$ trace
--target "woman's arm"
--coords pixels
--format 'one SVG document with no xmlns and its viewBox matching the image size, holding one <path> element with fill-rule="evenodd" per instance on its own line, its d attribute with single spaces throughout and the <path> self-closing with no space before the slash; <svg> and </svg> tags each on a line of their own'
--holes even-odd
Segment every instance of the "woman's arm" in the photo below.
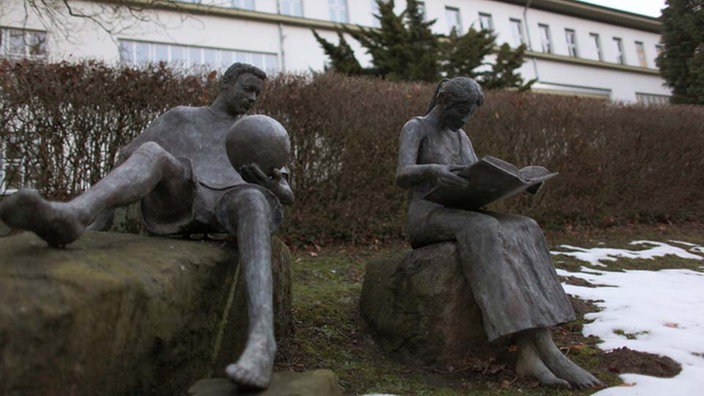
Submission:
<svg viewBox="0 0 704 396">
<path fill-rule="evenodd" d="M 406 123 L 402 129 L 400 139 L 399 158 L 396 175 L 396 183 L 399 187 L 408 189 L 418 184 L 428 181 L 432 181 L 441 185 L 461 187 L 466 186 L 467 181 L 452 172 L 458 168 L 456 165 L 434 164 L 418 164 L 417 161 L 420 144 L 423 138 L 423 134 L 420 128 L 418 120 L 414 119 Z"/>
</svg>

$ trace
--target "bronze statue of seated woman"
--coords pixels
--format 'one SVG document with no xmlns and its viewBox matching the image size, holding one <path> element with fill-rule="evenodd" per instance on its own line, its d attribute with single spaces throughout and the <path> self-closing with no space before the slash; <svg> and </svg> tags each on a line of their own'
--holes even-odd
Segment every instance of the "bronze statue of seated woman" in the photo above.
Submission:
<svg viewBox="0 0 704 396">
<path fill-rule="evenodd" d="M 465 190 L 472 187 L 472 181 L 458 175 L 459 171 L 479 161 L 468 136 L 462 128 L 484 101 L 484 95 L 478 83 L 464 76 L 442 81 L 438 86 L 427 114 L 412 119 L 405 124 L 401 133 L 396 183 L 410 192 L 407 232 L 411 245 L 416 248 L 440 242 L 455 241 L 459 263 L 482 314 L 485 331 L 489 341 L 511 335 L 515 336 L 519 347 L 517 369 L 519 374 L 533 376 L 546 385 L 579 388 L 603 386 L 598 379 L 563 355 L 553 341 L 548 327 L 573 320 L 575 316 L 571 304 L 556 275 L 545 239 L 537 223 L 528 217 L 495 213 L 479 209 L 473 210 L 440 204 L 427 199 L 429 193 L 440 186 L 446 192 Z"/>
</svg>

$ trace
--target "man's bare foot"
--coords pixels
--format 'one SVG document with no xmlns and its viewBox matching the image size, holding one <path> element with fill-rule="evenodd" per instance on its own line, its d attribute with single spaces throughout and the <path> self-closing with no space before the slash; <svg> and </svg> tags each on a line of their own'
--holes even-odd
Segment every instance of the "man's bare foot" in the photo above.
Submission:
<svg viewBox="0 0 704 396">
<path fill-rule="evenodd" d="M 250 336 L 244 351 L 236 363 L 226 366 L 226 372 L 228 376 L 232 381 L 245 388 L 263 389 L 267 388 L 270 382 L 273 370 L 275 351 L 276 353 L 276 344 L 273 336 L 259 335 L 255 334 Z"/>
<path fill-rule="evenodd" d="M 516 365 L 516 372 L 522 377 L 531 376 L 539 380 L 541 384 L 547 386 L 565 388 L 571 388 L 570 384 L 566 381 L 556 376 L 547 368 L 538 355 L 531 342 L 524 338 L 519 341 L 519 345 L 518 357 Z"/>
<path fill-rule="evenodd" d="M 582 389 L 603 387 L 605 385 L 590 373 L 573 362 L 564 355 L 562 353 L 553 342 L 549 329 L 543 328 L 531 333 L 530 338 L 535 350 L 542 361 L 547 367 L 552 372 L 557 376 L 567 381 L 576 389 Z"/>
<path fill-rule="evenodd" d="M 5 198 L 0 204 L 0 217 L 9 227 L 33 232 L 43 239 L 52 247 L 62 247 L 74 241 L 83 233 L 85 226 L 80 220 L 80 213 L 68 203 L 60 202 L 52 202 L 45 199 L 35 190 L 29 189 L 23 189 Z"/>
</svg>

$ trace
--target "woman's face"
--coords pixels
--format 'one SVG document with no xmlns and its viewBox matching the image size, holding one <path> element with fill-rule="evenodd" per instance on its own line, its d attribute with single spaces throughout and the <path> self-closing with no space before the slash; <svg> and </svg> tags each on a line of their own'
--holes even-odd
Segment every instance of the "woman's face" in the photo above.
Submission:
<svg viewBox="0 0 704 396">
<path fill-rule="evenodd" d="M 443 107 L 442 117 L 444 124 L 454 131 L 455 131 L 461 128 L 466 124 L 478 107 L 478 103 L 475 101 L 453 101 L 442 107 Z"/>
</svg>

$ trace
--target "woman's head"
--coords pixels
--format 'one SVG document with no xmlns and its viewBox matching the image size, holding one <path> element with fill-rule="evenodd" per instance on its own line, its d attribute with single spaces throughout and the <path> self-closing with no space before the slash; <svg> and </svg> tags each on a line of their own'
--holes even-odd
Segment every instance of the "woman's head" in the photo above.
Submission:
<svg viewBox="0 0 704 396">
<path fill-rule="evenodd" d="M 434 107 L 439 107 L 439 114 L 443 122 L 453 130 L 461 128 L 478 107 L 482 105 L 484 101 L 484 95 L 480 86 L 475 80 L 467 77 L 456 77 L 451 79 L 446 79 L 440 82 L 436 90 L 428 112 L 432 111 Z"/>
<path fill-rule="evenodd" d="M 467 77 L 456 77 L 451 79 L 446 79 L 441 82 L 436 90 L 435 98 L 438 104 L 449 104 L 455 102 L 468 102 L 475 103 L 480 107 L 484 101 L 484 95 L 480 86 L 475 80 Z"/>
</svg>

